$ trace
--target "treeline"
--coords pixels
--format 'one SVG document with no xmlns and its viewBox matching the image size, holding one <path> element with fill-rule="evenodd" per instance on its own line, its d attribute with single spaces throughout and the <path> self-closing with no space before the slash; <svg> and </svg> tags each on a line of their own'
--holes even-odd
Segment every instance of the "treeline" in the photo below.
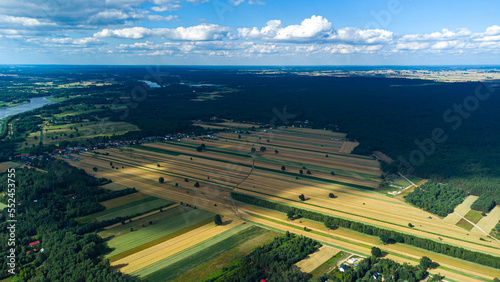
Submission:
<svg viewBox="0 0 500 282">
<path fill-rule="evenodd" d="M 410 245 L 431 251 L 443 254 L 488 266 L 500 269 L 500 258 L 495 256 L 473 251 L 447 244 L 409 234 L 382 228 L 356 221 L 337 217 L 313 211 L 298 208 L 248 195 L 232 192 L 231 195 L 233 199 L 246 203 L 271 209 L 286 213 L 291 210 L 296 215 L 309 219 L 317 221 L 324 222 L 326 227 L 332 227 L 337 226 L 349 229 L 369 235 L 387 237 L 388 241 L 404 243 Z"/>
<path fill-rule="evenodd" d="M 59 161 L 52 161 L 44 164 L 43 168 L 46 172 L 28 168 L 17 169 L 13 178 L 16 182 L 16 232 L 17 236 L 15 249 L 16 257 L 16 275 L 11 279 L 25 281 L 127 281 L 136 279 L 121 274 L 110 269 L 109 264 L 106 260 L 102 261 L 102 257 L 109 249 L 104 240 L 94 233 L 86 234 L 77 232 L 80 226 L 74 218 L 92 213 L 100 205 L 97 200 L 110 197 L 105 195 L 119 195 L 115 193 L 112 194 L 98 187 L 100 181 L 80 170 Z M 6 221 L 7 212 L 5 208 L 0 221 L 0 245 L 6 246 L 9 238 L 8 225 Z M 7 191 L 7 173 L 2 173 L 0 177 L 0 191 Z M 9 250 L 3 248 L 0 253 L 0 264 L 7 265 L 7 257 Z M 8 278 L 7 267 L 1 267 L 0 272 L 0 279 Z M 38 245 L 31 247 L 29 242 L 40 241 Z M 125 193 L 133 191 L 129 189 Z"/>
<path fill-rule="evenodd" d="M 495 200 L 490 196 L 486 194 L 482 194 L 478 199 L 472 203 L 471 208 L 471 209 L 484 212 L 487 213 L 493 209 L 496 205 L 497 204 Z"/>
<path fill-rule="evenodd" d="M 317 250 L 321 245 L 320 243 L 307 237 L 294 235 L 287 232 L 285 236 L 277 237 L 269 244 L 259 247 L 246 256 L 234 263 L 222 269 L 222 273 L 218 273 L 215 277 L 210 277 L 204 281 L 210 282 L 221 281 L 219 282 L 234 281 L 306 281 L 306 276 L 297 268 L 291 266 L 298 262 Z"/>
<path fill-rule="evenodd" d="M 463 202 L 463 201 L 468 194 L 464 189 L 453 187 L 448 184 L 441 184 L 431 180 L 420 187 L 416 187 L 413 191 L 404 197 L 406 201 L 418 207 L 435 214 L 444 217 L 453 212 L 456 206 Z"/>
</svg>

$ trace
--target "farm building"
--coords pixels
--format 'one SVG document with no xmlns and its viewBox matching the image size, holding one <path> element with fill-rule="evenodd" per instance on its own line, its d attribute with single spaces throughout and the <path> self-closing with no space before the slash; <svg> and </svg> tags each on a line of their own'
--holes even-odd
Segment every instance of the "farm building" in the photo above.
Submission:
<svg viewBox="0 0 500 282">
<path fill-rule="evenodd" d="M 345 264 L 343 265 L 339 268 L 339 269 L 340 272 L 344 272 L 348 270 L 349 268 L 349 266 Z"/>
</svg>

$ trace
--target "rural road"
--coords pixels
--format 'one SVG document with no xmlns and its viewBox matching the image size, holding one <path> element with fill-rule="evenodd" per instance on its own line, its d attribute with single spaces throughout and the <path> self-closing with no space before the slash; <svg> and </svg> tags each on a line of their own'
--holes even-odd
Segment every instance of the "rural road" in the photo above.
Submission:
<svg viewBox="0 0 500 282">
<path fill-rule="evenodd" d="M 493 239 L 498 242 L 500 242 L 500 240 L 497 239 L 493 237 L 486 232 L 481 228 L 475 224 L 458 213 L 457 212 L 453 212 L 462 218 L 484 233 L 489 237 Z"/>
</svg>

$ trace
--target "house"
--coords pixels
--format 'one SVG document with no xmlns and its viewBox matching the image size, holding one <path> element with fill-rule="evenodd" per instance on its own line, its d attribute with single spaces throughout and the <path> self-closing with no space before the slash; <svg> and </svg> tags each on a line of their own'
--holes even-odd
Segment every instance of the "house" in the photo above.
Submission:
<svg viewBox="0 0 500 282">
<path fill-rule="evenodd" d="M 372 277 L 374 278 L 372 279 L 377 279 L 381 276 L 380 273 L 374 273 Z"/>
<path fill-rule="evenodd" d="M 29 246 L 33 247 L 41 243 L 40 242 L 38 239 L 37 241 L 36 241 L 29 243 Z"/>
<path fill-rule="evenodd" d="M 348 270 L 349 268 L 349 266 L 345 264 L 343 265 L 339 268 L 339 269 L 340 272 L 344 272 Z"/>
<path fill-rule="evenodd" d="M 352 258 L 348 261 L 352 264 L 354 263 L 358 260 L 356 258 Z"/>
</svg>

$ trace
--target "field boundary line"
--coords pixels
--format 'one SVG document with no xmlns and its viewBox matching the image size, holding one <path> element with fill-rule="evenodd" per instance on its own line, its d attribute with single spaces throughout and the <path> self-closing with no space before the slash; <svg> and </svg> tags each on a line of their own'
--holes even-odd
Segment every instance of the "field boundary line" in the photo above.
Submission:
<svg viewBox="0 0 500 282">
<path fill-rule="evenodd" d="M 463 216 L 456 212 L 453 212 L 456 214 L 466 221 L 471 224 L 479 230 L 486 234 L 487 236 L 500 243 L 500 240 L 497 239 L 492 236 L 486 232 L 481 228 L 474 223 L 469 220 Z"/>
</svg>

